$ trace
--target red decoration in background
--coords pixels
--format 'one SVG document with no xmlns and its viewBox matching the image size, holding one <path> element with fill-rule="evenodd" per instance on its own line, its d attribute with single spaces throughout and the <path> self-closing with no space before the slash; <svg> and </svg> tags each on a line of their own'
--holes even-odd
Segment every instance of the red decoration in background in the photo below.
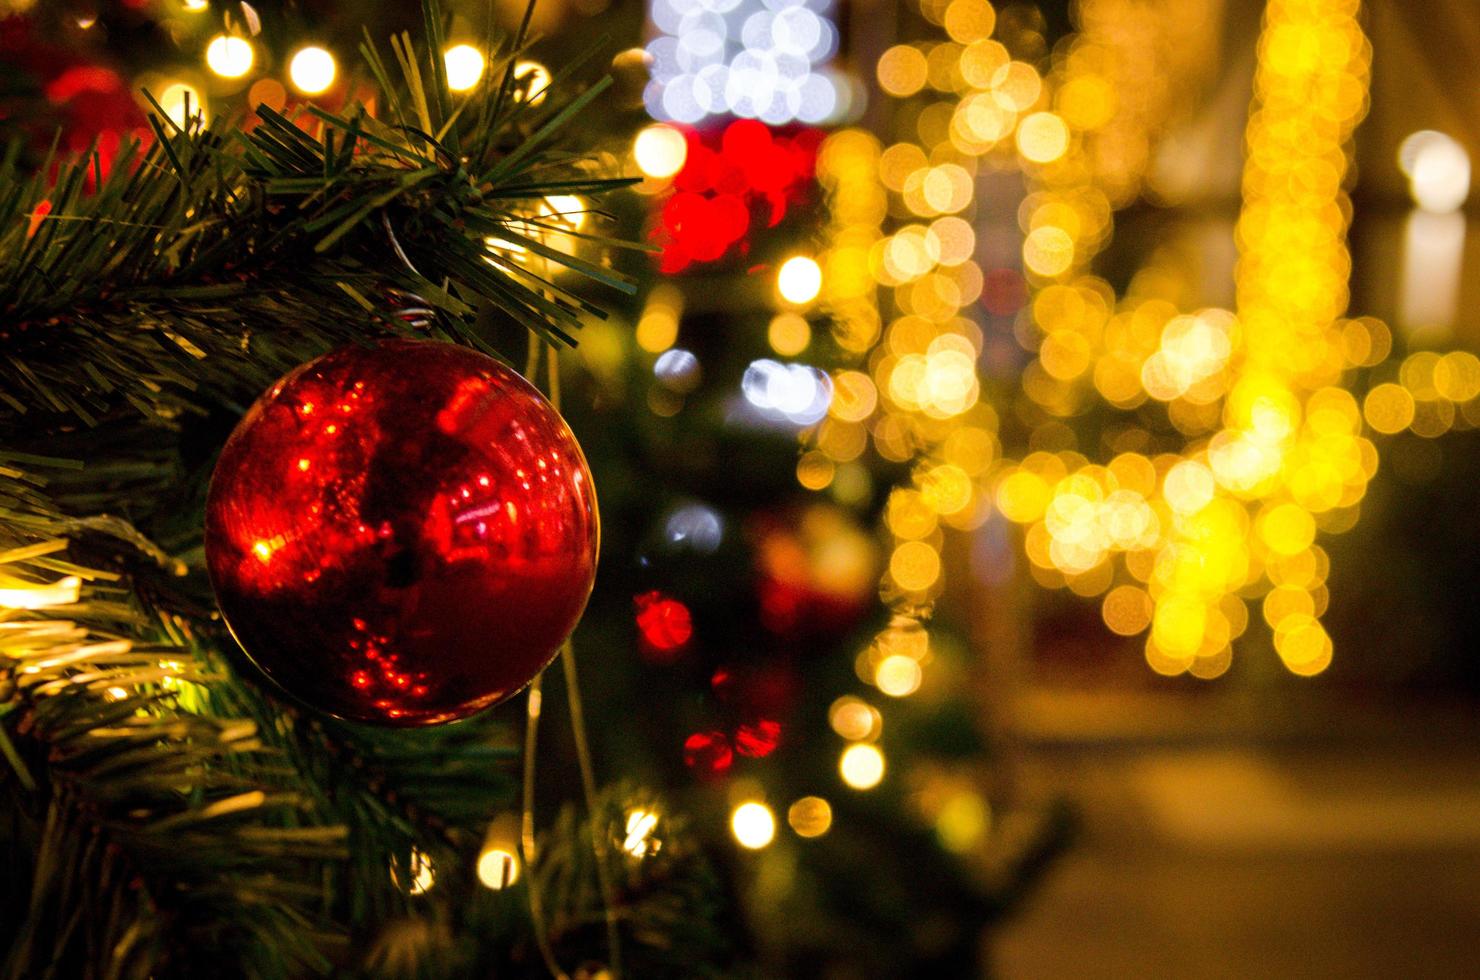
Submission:
<svg viewBox="0 0 1480 980">
<path fill-rule="evenodd" d="M 0 98 L 0 118 L 15 118 L 25 127 L 34 151 L 45 153 L 59 130 L 59 152 L 64 157 L 85 152 L 97 141 L 101 170 L 106 177 L 125 137 L 134 137 L 147 145 L 153 137 L 130 84 L 119 73 L 106 65 L 82 61 L 74 52 L 38 40 L 27 17 L 0 17 L 0 49 L 10 70 L 30 75 L 51 106 L 47 114 L 34 119 L 23 116 L 20 111 L 30 107 L 23 87 L 17 88 L 14 100 Z M 93 190 L 94 176 L 90 167 L 84 178 L 87 190 Z"/>
<path fill-rule="evenodd" d="M 769 755 L 780 743 L 781 727 L 778 722 L 768 719 L 760 719 L 752 723 L 742 724 L 737 728 L 735 736 L 735 751 L 744 756 L 759 758 Z"/>
<path fill-rule="evenodd" d="M 718 775 L 727 771 L 733 763 L 733 751 L 725 734 L 719 730 L 691 734 L 684 742 L 684 761 L 688 767 L 707 775 Z"/>
<path fill-rule="evenodd" d="M 314 707 L 345 718 L 396 725 L 431 724 L 464 717 L 512 696 L 546 666 L 580 617 L 593 581 L 599 528 L 589 469 L 569 428 L 540 393 L 509 368 L 481 353 L 446 343 L 397 340 L 340 349 L 298 368 L 274 385 L 249 411 L 226 444 L 213 476 L 206 512 L 206 557 L 221 609 L 249 658 L 283 689 Z"/>
<path fill-rule="evenodd" d="M 865 615 L 874 594 L 877 557 L 872 540 L 840 509 L 826 505 L 815 505 L 802 515 L 786 512 L 753 515 L 748 527 L 754 546 L 761 623 L 770 633 L 793 639 L 803 636 L 846 633 Z"/>
<path fill-rule="evenodd" d="M 659 663 L 672 663 L 692 636 L 693 630 L 690 611 L 684 604 L 658 591 L 651 591 L 635 597 L 636 621 L 644 654 L 647 660 Z"/>
<path fill-rule="evenodd" d="M 651 238 L 662 247 L 658 268 L 665 274 L 677 273 L 696 263 L 716 261 L 733 252 L 744 255 L 750 246 L 747 237 L 757 226 L 774 227 L 785 217 L 789 207 L 811 198 L 817 153 L 823 134 L 819 130 L 804 128 L 773 130 L 757 120 L 742 119 L 715 130 L 688 130 L 686 163 L 673 180 L 674 193 L 663 202 Z"/>
</svg>

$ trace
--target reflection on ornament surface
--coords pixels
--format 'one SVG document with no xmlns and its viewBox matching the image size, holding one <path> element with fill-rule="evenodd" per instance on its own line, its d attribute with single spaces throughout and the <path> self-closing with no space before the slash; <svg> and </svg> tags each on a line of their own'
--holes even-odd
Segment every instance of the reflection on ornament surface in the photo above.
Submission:
<svg viewBox="0 0 1480 980">
<path fill-rule="evenodd" d="M 288 374 L 254 405 L 227 443 L 213 477 L 206 516 L 206 555 L 222 612 L 250 659 L 280 686 L 310 705 L 346 718 L 396 725 L 432 724 L 464 717 L 514 695 L 546 665 L 579 619 L 593 582 L 598 534 L 596 504 L 586 461 L 564 421 L 531 385 L 489 356 L 449 344 L 399 340 L 335 351 Z"/>
</svg>

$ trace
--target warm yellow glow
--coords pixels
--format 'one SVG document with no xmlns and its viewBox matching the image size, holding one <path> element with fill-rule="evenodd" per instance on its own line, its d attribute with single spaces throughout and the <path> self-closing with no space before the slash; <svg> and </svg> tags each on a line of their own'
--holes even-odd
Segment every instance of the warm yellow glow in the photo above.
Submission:
<svg viewBox="0 0 1480 980">
<path fill-rule="evenodd" d="M 516 883 L 520 875 L 520 863 L 517 855 L 511 851 L 500 847 L 492 847 L 483 851 L 477 860 L 476 872 L 480 882 L 489 889 L 500 890 Z"/>
<path fill-rule="evenodd" d="M 238 78 L 246 74 L 252 67 L 255 55 L 252 44 L 245 39 L 229 35 L 222 34 L 214 37 L 207 45 L 205 53 L 206 62 L 211 71 L 220 76 L 227 78 Z"/>
<path fill-rule="evenodd" d="M 289 65 L 289 77 L 295 87 L 303 93 L 312 95 L 322 93 L 332 85 L 336 76 L 337 68 L 333 55 L 327 50 L 318 46 L 308 46 L 301 49 L 293 55 Z"/>
<path fill-rule="evenodd" d="M 0 587 L 0 608 L 33 609 L 76 603 L 79 599 L 81 579 L 76 576 L 68 576 L 51 583 L 17 584 L 17 580 L 9 576 L 2 576 L 7 585 Z"/>
<path fill-rule="evenodd" d="M 789 824 L 798 835 L 804 838 L 814 838 L 824 835 L 830 828 L 832 821 L 832 809 L 827 800 L 816 796 L 805 796 L 795 801 L 790 807 L 787 814 Z"/>
<path fill-rule="evenodd" d="M 652 837 L 658 822 L 657 813 L 643 809 L 634 809 L 627 814 L 624 837 L 621 846 L 624 851 L 634 857 L 641 858 L 658 849 L 658 842 Z"/>
<path fill-rule="evenodd" d="M 1150 624 L 1153 605 L 1149 595 L 1141 588 L 1129 585 L 1121 585 L 1106 594 L 1102 604 L 1102 615 L 1107 626 L 1115 633 L 1126 636 L 1135 635 L 1145 630 Z"/>
<path fill-rule="evenodd" d="M 204 105 L 199 91 L 186 83 L 174 83 L 165 87 L 156 98 L 168 118 L 183 128 L 189 118 L 200 116 L 204 110 Z"/>
<path fill-rule="evenodd" d="M 392 868 L 392 876 L 410 895 L 417 896 L 425 893 L 435 886 L 436 872 L 434 864 L 429 855 L 417 848 L 413 848 L 410 853 L 408 865 L 404 873 L 393 863 Z"/>
<path fill-rule="evenodd" d="M 638 346 L 649 353 L 658 354 L 668 349 L 676 342 L 684 303 L 683 295 L 676 286 L 666 283 L 660 283 L 650 292 L 636 328 L 635 337 Z"/>
<path fill-rule="evenodd" d="M 485 69 L 485 59 L 481 51 L 469 44 L 459 44 L 448 48 L 444 54 L 444 61 L 449 89 L 455 92 L 468 91 L 478 84 Z"/>
<path fill-rule="evenodd" d="M 687 141 L 683 133 L 674 127 L 659 122 L 648 126 L 639 131 L 633 142 L 633 154 L 635 162 L 641 172 L 649 177 L 663 179 L 675 176 L 682 168 L 687 158 Z"/>
<path fill-rule="evenodd" d="M 773 317 L 768 328 L 768 342 L 774 351 L 781 356 L 790 357 L 798 355 L 809 346 L 811 339 L 811 329 L 806 319 L 797 313 L 783 312 Z"/>
<path fill-rule="evenodd" d="M 918 92 L 924 87 L 927 77 L 927 61 L 925 55 L 917 48 L 907 45 L 897 45 L 888 49 L 881 55 L 877 65 L 877 77 L 881 87 L 886 93 L 898 97 L 907 97 Z"/>
<path fill-rule="evenodd" d="M 990 809 L 980 794 L 972 791 L 961 791 L 952 794 L 942 805 L 936 820 L 936 832 L 944 848 L 957 853 L 964 853 L 978 845 L 988 830 L 990 819 Z"/>
<path fill-rule="evenodd" d="M 518 98 L 532 106 L 538 105 L 544 101 L 547 96 L 551 77 L 547 68 L 541 63 L 530 60 L 521 60 L 514 65 L 513 75 L 518 87 Z"/>
<path fill-rule="evenodd" d="M 996 23 L 996 12 L 989 0 L 951 0 L 944 13 L 942 23 L 950 37 L 959 43 L 966 44 L 988 38 L 991 34 Z"/>
<path fill-rule="evenodd" d="M 544 200 L 546 210 L 540 217 L 548 223 L 562 226 L 575 230 L 581 230 L 587 222 L 587 205 L 581 198 L 573 195 L 556 195 L 547 195 Z"/>
<path fill-rule="evenodd" d="M 1039 275 L 1049 277 L 1058 276 L 1069 269 L 1074 259 L 1074 241 L 1064 229 L 1049 224 L 1031 231 L 1024 242 L 1023 249 L 1024 262 L 1028 269 Z"/>
<path fill-rule="evenodd" d="M 869 740 L 877 737 L 882 726 L 882 717 L 877 710 L 863 701 L 853 696 L 843 696 L 834 701 L 829 710 L 829 722 L 834 731 L 842 737 L 851 741 L 860 741 Z"/>
<path fill-rule="evenodd" d="M 794 256 L 782 264 L 777 273 L 777 288 L 783 298 L 790 303 L 800 305 L 809 303 L 817 297 L 822 287 L 822 270 L 813 258 L 806 256 Z"/>
<path fill-rule="evenodd" d="M 941 568 L 940 555 L 932 545 L 924 541 L 905 541 L 897 546 L 891 556 L 889 564 L 890 575 L 902 589 L 915 592 L 928 590 L 939 579 Z"/>
<path fill-rule="evenodd" d="M 1431 213 L 1450 213 L 1462 207 L 1469 193 L 1471 174 L 1471 163 L 1467 152 L 1459 142 L 1445 134 L 1433 131 L 1421 131 L 1406 138 L 1400 149 L 1400 165 L 1410 181 L 1410 192 L 1420 208 Z"/>
<path fill-rule="evenodd" d="M 840 757 L 839 770 L 843 780 L 851 788 L 858 790 L 872 789 L 882 781 L 885 771 L 885 760 L 881 751 L 871 743 L 858 742 L 847 747 Z"/>
<path fill-rule="evenodd" d="M 921 685 L 923 674 L 920 664 L 913 658 L 899 654 L 886 656 L 876 668 L 874 683 L 884 694 L 894 697 L 905 697 L 917 691 Z"/>
<path fill-rule="evenodd" d="M 1413 421 L 1415 410 L 1415 401 L 1412 394 L 1400 385 L 1392 383 L 1381 383 L 1369 391 L 1364 402 L 1364 415 L 1369 425 L 1378 433 L 1393 434 L 1402 431 Z"/>
<path fill-rule="evenodd" d="M 836 473 L 836 463 L 819 450 L 810 450 L 799 457 L 796 468 L 798 483 L 809 490 L 822 490 L 830 485 Z"/>
<path fill-rule="evenodd" d="M 209 8 L 209 0 L 183 0 L 183 8 L 189 12 L 197 12 L 205 10 Z"/>
<path fill-rule="evenodd" d="M 775 834 L 775 817 L 770 808 L 763 803 L 751 801 L 740 804 L 734 809 L 731 819 L 731 830 L 737 841 L 746 848 L 756 850 L 763 848 L 771 843 Z"/>
<path fill-rule="evenodd" d="M 1063 156 L 1069 146 L 1069 130 L 1061 117 L 1049 112 L 1037 112 L 1024 117 L 1019 124 L 1016 138 L 1019 151 L 1025 159 L 1037 163 L 1049 163 Z"/>
</svg>

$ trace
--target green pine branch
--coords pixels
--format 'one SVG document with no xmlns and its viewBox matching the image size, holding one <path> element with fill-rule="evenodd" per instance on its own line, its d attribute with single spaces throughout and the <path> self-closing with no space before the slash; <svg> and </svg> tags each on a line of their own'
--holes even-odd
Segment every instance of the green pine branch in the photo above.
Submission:
<svg viewBox="0 0 1480 980">
<path fill-rule="evenodd" d="M 0 933 L 8 938 L 3 974 L 12 977 L 136 977 L 188 972 L 188 960 L 211 945 L 259 976 L 280 976 L 325 962 L 313 938 L 324 925 L 314 868 L 345 857 L 345 831 L 317 820 L 263 744 L 256 722 L 233 716 L 200 713 L 193 704 L 217 678 L 200 653 L 176 644 L 130 596 L 115 571 L 75 563 L 66 536 L 90 536 L 143 561 L 165 561 L 121 521 L 69 519 L 49 507 L 36 476 L 0 462 L 0 639 L 0 794 L 5 798 L 10 883 Z"/>
<path fill-rule="evenodd" d="M 392 42 L 401 82 L 368 41 L 363 53 L 383 92 L 376 112 L 359 105 L 336 114 L 314 108 L 292 119 L 261 105 L 249 132 L 226 119 L 177 125 L 158 112 L 151 146 L 125 145 L 105 177 L 97 154 L 61 166 L 54 185 L 41 171 L 27 178 L 10 163 L 0 172 L 0 398 L 15 412 L 65 413 L 93 426 L 124 404 L 165 419 L 209 404 L 240 404 L 285 370 L 329 346 L 378 334 L 416 332 L 399 314 L 409 306 L 427 310 L 430 334 L 492 350 L 476 327 L 476 308 L 490 304 L 549 342 L 572 343 L 582 316 L 601 312 L 553 274 L 556 270 L 630 292 L 634 284 L 600 256 L 588 258 L 548 243 L 545 196 L 573 191 L 595 197 L 632 182 L 602 177 L 592 159 L 565 146 L 571 122 L 599 100 L 611 81 L 605 78 L 562 105 L 524 90 L 512 78 L 513 46 L 481 89 L 462 97 L 449 91 L 440 57 L 440 16 L 428 5 L 429 46 L 418 50 L 406 36 Z M 516 261 L 488 245 L 490 238 L 526 248 Z M 626 244 L 594 236 L 578 237 L 604 249 Z"/>
</svg>

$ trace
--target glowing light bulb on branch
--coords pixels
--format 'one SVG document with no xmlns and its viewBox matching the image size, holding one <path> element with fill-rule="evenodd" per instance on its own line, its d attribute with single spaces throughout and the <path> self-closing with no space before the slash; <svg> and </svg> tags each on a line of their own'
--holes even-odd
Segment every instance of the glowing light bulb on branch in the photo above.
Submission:
<svg viewBox="0 0 1480 980">
<path fill-rule="evenodd" d="M 551 79 L 548 69 L 541 63 L 530 60 L 516 62 L 513 71 L 513 75 L 516 85 L 516 100 L 526 102 L 533 107 L 545 101 Z"/>
<path fill-rule="evenodd" d="M 222 34 L 215 37 L 207 44 L 205 55 L 206 63 L 212 72 L 224 78 L 240 78 L 250 71 L 255 59 L 254 50 L 250 42 L 242 38 Z"/>
<path fill-rule="evenodd" d="M 479 881 L 486 887 L 493 890 L 500 890 L 511 886 L 518 881 L 521 871 L 518 842 L 519 826 L 518 817 L 511 812 L 502 814 L 492 821 L 486 834 L 476 865 L 476 871 Z"/>
<path fill-rule="evenodd" d="M 203 115 L 204 105 L 199 91 L 185 83 L 174 83 L 165 87 L 158 95 L 158 102 L 165 113 L 175 124 L 183 127 L 189 118 Z"/>
<path fill-rule="evenodd" d="M 652 852 L 657 851 L 660 843 L 653 835 L 658 823 L 658 815 L 652 811 L 641 809 L 634 809 L 627 814 L 624 837 L 621 844 L 622 850 L 634 857 L 641 858 Z"/>
<path fill-rule="evenodd" d="M 444 54 L 444 60 L 449 88 L 456 93 L 470 90 L 479 82 L 485 68 L 485 60 L 483 54 L 476 48 L 468 44 L 458 44 L 447 49 Z"/>
<path fill-rule="evenodd" d="M 687 142 L 682 132 L 673 127 L 661 123 L 648 126 L 641 130 L 634 140 L 633 149 L 634 161 L 645 176 L 661 179 L 672 177 L 682 169 L 687 157 Z"/>
<path fill-rule="evenodd" d="M 318 45 L 301 48 L 291 59 L 289 67 L 289 76 L 294 86 L 301 92 L 311 95 L 322 93 L 331 86 L 336 76 L 337 68 L 333 54 Z"/>
</svg>

